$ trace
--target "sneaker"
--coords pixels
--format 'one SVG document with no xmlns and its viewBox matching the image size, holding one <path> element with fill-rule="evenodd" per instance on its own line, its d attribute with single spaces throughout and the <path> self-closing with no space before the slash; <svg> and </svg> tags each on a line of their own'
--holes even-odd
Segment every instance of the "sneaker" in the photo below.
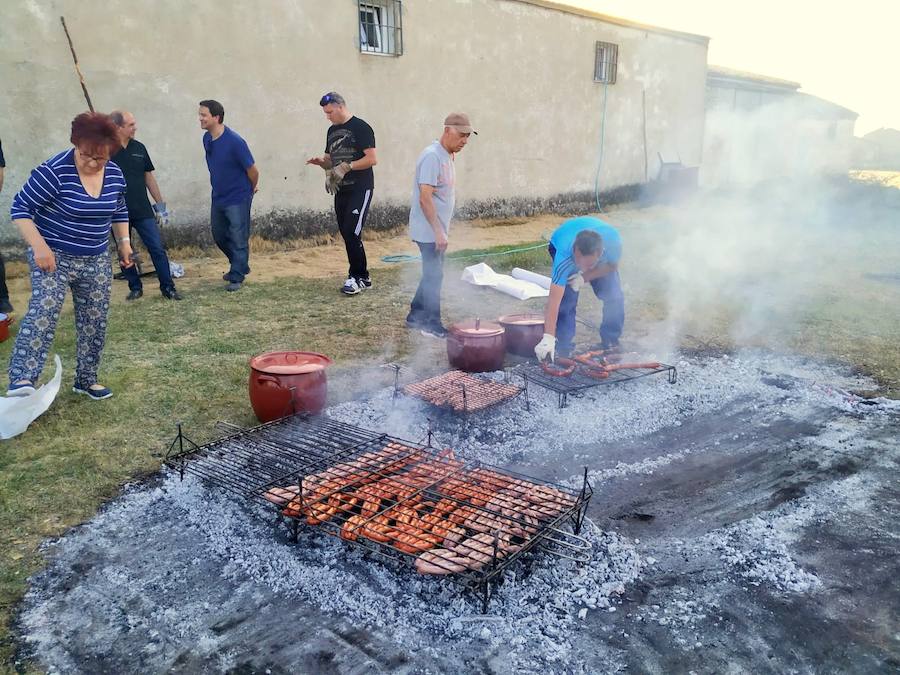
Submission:
<svg viewBox="0 0 900 675">
<path fill-rule="evenodd" d="M 226 282 L 231 283 L 232 279 L 230 275 L 230 272 L 227 272 L 222 275 L 222 280 Z"/>
<path fill-rule="evenodd" d="M 132 290 L 126 297 L 126 301 L 132 301 L 140 298 L 143 296 L 143 292 L 140 288 L 136 290 Z"/>
<path fill-rule="evenodd" d="M 363 277 L 356 280 L 361 290 L 366 290 L 372 288 L 372 282 L 370 277 Z"/>
<path fill-rule="evenodd" d="M 354 295 L 360 293 L 362 289 L 355 278 L 349 277 L 344 283 L 340 291 L 346 295 Z"/>
<path fill-rule="evenodd" d="M 173 286 L 172 288 L 162 290 L 161 292 L 164 298 L 172 300 L 179 301 L 183 299 L 183 298 Z"/>
<path fill-rule="evenodd" d="M 405 323 L 406 323 L 407 328 L 415 330 L 419 330 L 423 328 L 425 324 L 419 320 L 407 318 Z"/>
<path fill-rule="evenodd" d="M 242 282 L 231 281 L 227 285 L 225 290 L 228 292 L 234 292 L 240 290 L 242 286 Z"/>
<path fill-rule="evenodd" d="M 77 384 L 73 386 L 73 393 L 82 394 L 86 395 L 93 400 L 101 400 L 109 398 L 113 395 L 110 389 L 106 387 L 99 389 L 91 389 L 90 386 L 82 387 Z"/>
<path fill-rule="evenodd" d="M 8 298 L 0 299 L 0 313 L 11 314 L 14 310 L 14 309 Z"/>
<path fill-rule="evenodd" d="M 10 383 L 7 390 L 6 397 L 23 397 L 31 395 L 36 391 L 33 383 L 27 381 L 19 384 Z"/>
<path fill-rule="evenodd" d="M 423 336 L 430 337 L 434 337 L 440 339 L 445 339 L 448 333 L 446 328 L 439 323 L 435 324 L 429 324 L 421 327 L 420 331 Z"/>
</svg>

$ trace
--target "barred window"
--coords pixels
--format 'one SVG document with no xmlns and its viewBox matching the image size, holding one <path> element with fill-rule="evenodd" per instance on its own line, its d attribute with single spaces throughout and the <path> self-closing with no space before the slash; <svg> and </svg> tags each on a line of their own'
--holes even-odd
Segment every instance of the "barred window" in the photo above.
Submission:
<svg viewBox="0 0 900 675">
<path fill-rule="evenodd" d="M 360 52 L 390 55 L 399 55 L 403 54 L 402 31 L 402 0 L 358 0 Z"/>
<path fill-rule="evenodd" d="M 594 82 L 613 84 L 616 83 L 618 47 L 616 44 L 597 41 L 595 49 Z"/>
</svg>

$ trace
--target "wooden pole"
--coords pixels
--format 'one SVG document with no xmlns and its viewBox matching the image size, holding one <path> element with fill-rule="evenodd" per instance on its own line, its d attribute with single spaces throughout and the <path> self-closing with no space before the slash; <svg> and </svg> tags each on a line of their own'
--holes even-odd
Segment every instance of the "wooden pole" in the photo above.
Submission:
<svg viewBox="0 0 900 675">
<path fill-rule="evenodd" d="M 60 16 L 60 20 L 66 35 L 72 56 L 76 72 L 79 78 L 80 84 L 89 109 L 91 112 L 95 112 L 93 105 L 88 92 L 82 72 L 79 65 L 78 60 L 64 17 Z"/>
</svg>

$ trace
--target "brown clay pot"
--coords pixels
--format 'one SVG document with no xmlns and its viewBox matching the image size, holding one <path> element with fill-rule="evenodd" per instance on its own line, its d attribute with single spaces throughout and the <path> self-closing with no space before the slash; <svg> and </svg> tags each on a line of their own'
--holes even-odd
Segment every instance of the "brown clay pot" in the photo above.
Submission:
<svg viewBox="0 0 900 675">
<path fill-rule="evenodd" d="M 253 410 L 260 422 L 267 422 L 298 412 L 319 413 L 324 408 L 327 397 L 327 381 L 325 368 L 333 362 L 328 357 L 317 353 L 298 351 L 268 352 L 250 359 L 249 395 Z"/>
<path fill-rule="evenodd" d="M 446 339 L 449 364 L 454 368 L 468 372 L 489 372 L 502 369 L 505 355 L 504 328 L 495 322 L 473 319 L 450 325 Z"/>
<path fill-rule="evenodd" d="M 544 316 L 539 314 L 518 314 L 501 316 L 497 321 L 505 330 L 505 336 L 506 352 L 524 357 L 534 357 L 534 347 L 542 340 L 544 332 Z"/>
</svg>

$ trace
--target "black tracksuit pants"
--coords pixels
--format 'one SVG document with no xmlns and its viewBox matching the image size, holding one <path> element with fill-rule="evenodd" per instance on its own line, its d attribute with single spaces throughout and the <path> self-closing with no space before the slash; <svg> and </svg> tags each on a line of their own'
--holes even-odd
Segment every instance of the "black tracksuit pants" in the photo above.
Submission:
<svg viewBox="0 0 900 675">
<path fill-rule="evenodd" d="M 6 282 L 5 271 L 5 265 L 4 260 L 2 254 L 0 254 L 0 300 L 9 300 L 9 293 Z"/>
<path fill-rule="evenodd" d="M 348 276 L 357 280 L 369 278 L 366 255 L 361 236 L 370 208 L 373 189 L 352 188 L 340 189 L 336 194 L 334 204 L 339 230 L 344 241 L 349 264 Z"/>
</svg>

